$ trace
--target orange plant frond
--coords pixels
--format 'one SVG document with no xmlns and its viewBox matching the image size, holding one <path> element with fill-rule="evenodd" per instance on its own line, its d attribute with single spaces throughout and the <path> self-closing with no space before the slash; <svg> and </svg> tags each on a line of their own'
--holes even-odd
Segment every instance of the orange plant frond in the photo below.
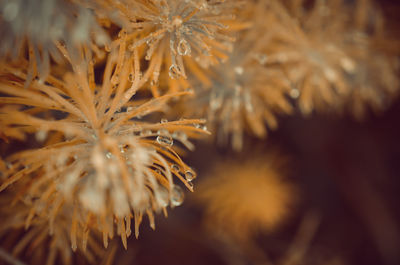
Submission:
<svg viewBox="0 0 400 265">
<path fill-rule="evenodd" d="M 22 57 L 27 53 L 30 61 L 28 82 L 37 75 L 44 80 L 50 72 L 51 65 L 51 59 L 59 62 L 63 60 L 63 56 L 58 50 L 55 43 L 62 42 L 73 52 L 78 47 L 82 45 L 90 46 L 94 43 L 103 46 L 109 41 L 109 37 L 101 27 L 92 11 L 80 5 L 79 1 L 61 0 L 40 0 L 36 1 L 24 0 L 6 0 L 0 2 L 0 29 L 2 40 L 0 43 L 0 58 L 5 56 L 12 60 Z"/>
<path fill-rule="evenodd" d="M 368 105 L 372 105 L 374 110 L 384 108 L 388 100 L 395 97 L 398 93 L 399 85 L 398 71 L 395 54 L 389 54 L 376 45 L 384 38 L 387 47 L 390 47 L 390 36 L 386 36 L 383 24 L 383 18 L 371 1 L 303 1 L 289 0 L 285 2 L 286 6 L 274 1 L 271 5 L 271 11 L 267 13 L 274 17 L 273 37 L 268 45 L 268 55 L 267 64 L 278 64 L 287 74 L 295 89 L 293 92 L 297 98 L 300 109 L 304 114 L 309 114 L 315 110 L 322 111 L 331 109 L 340 111 L 343 107 L 348 108 L 342 103 L 358 105 L 352 110 L 356 117 L 360 117 Z"/>
<path fill-rule="evenodd" d="M 114 5 L 124 23 L 121 24 L 122 29 L 116 42 L 124 42 L 130 50 L 138 48 L 144 49 L 144 59 L 149 62 L 149 67 L 153 71 L 149 78 L 153 93 L 156 97 L 160 92 L 156 90 L 163 75 L 167 74 L 165 79 L 173 84 L 168 84 L 172 91 L 177 85 L 186 86 L 184 81 L 176 82 L 182 79 L 186 79 L 188 70 L 185 66 L 185 61 L 191 61 L 195 64 L 205 66 L 216 64 L 224 58 L 231 50 L 234 39 L 231 35 L 230 31 L 236 31 L 241 27 L 235 26 L 238 22 L 234 21 L 235 15 L 235 8 L 240 5 L 242 1 L 196 1 L 176 0 L 156 1 L 131 0 L 127 1 L 121 1 Z"/>
<path fill-rule="evenodd" d="M 15 198 L 10 193 L 6 194 L 2 193 L 0 199 L 2 220 L 0 222 L 1 226 L 0 230 L 1 246 L 13 256 L 23 260 L 28 259 L 30 260 L 29 264 L 45 264 L 52 265 L 61 263 L 65 265 L 75 264 L 77 259 L 83 259 L 93 264 L 100 261 L 106 252 L 101 245 L 99 234 L 92 231 L 92 235 L 89 235 L 90 230 L 87 229 L 87 222 L 86 226 L 76 225 L 78 218 L 80 223 L 83 217 L 72 214 L 73 210 L 68 207 L 59 208 L 60 205 L 56 203 L 49 207 L 38 207 L 33 217 L 32 209 L 34 202 L 37 198 L 26 195 Z M 53 211 L 59 211 L 49 226 L 49 216 Z M 75 243 L 71 250 L 70 243 L 71 238 Z M 77 252 L 75 257 L 72 252 Z M 77 239 L 81 244 L 77 245 Z M 22 188 L 19 184 L 17 188 Z"/>
<path fill-rule="evenodd" d="M 148 123 L 142 118 L 157 111 L 161 111 L 168 100 L 188 93 L 184 92 L 164 96 L 150 100 L 142 104 L 135 104 L 134 95 L 142 84 L 137 52 L 135 50 L 132 55 L 120 57 L 112 51 L 107 60 L 101 85 L 97 85 L 90 53 L 82 53 L 87 63 L 72 63 L 73 72 L 66 72 L 62 78 L 50 75 L 44 83 L 36 80 L 26 89 L 21 82 L 5 81 L 0 82 L 0 93 L 7 96 L 0 97 L 2 103 L 23 106 L 23 109 L 3 109 L 0 115 L 0 123 L 18 129 L 22 132 L 35 134 L 38 141 L 43 143 L 41 147 L 16 153 L 5 159 L 10 166 L 5 172 L 6 178 L 2 180 L 0 191 L 24 179 L 36 180 L 25 187 L 24 192 L 28 195 L 37 199 L 34 203 L 53 208 L 56 200 L 60 209 L 67 207 L 81 216 L 92 216 L 95 224 L 88 227 L 100 231 L 103 235 L 105 247 L 115 233 L 115 229 L 126 247 L 126 237 L 130 235 L 130 222 L 134 217 L 136 237 L 143 214 L 150 218 L 150 225 L 154 228 L 154 212 L 166 211 L 167 206 L 175 207 L 183 202 L 183 190 L 173 181 L 177 177 L 189 190 L 193 190 L 192 181 L 195 177 L 195 172 L 183 162 L 173 148 L 178 142 L 192 149 L 189 139 L 199 137 L 207 132 L 198 127 L 205 120 L 188 120 L 170 121 L 162 120 L 158 123 Z M 57 208 L 49 218 L 55 218 L 59 210 Z M 128 74 L 133 67 L 133 79 Z"/>
<path fill-rule="evenodd" d="M 260 2 L 243 11 L 242 17 L 251 16 L 248 21 L 254 26 L 249 29 L 244 30 L 240 33 L 231 53 L 224 63 L 211 67 L 206 70 L 199 69 L 191 74 L 199 80 L 194 86 L 195 95 L 190 99 L 184 99 L 182 112 L 189 116 L 194 115 L 206 117 L 211 130 L 219 143 L 226 143 L 231 139 L 233 148 L 238 151 L 242 150 L 244 133 L 246 132 L 259 138 L 266 138 L 268 128 L 273 130 L 277 128 L 277 120 L 276 115 L 283 114 L 288 114 L 292 112 L 292 107 L 289 100 L 289 95 L 291 91 L 291 84 L 282 70 L 277 67 L 265 65 L 266 58 L 265 49 L 270 37 L 267 30 L 268 20 L 265 20 L 265 1 Z"/>
</svg>

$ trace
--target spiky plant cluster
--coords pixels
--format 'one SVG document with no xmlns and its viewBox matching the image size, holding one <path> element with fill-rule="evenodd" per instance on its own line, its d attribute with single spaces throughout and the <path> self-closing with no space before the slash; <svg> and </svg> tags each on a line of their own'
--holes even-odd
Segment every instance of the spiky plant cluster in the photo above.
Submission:
<svg viewBox="0 0 400 265">
<path fill-rule="evenodd" d="M 334 1 L 305 1 L 287 0 L 285 6 L 271 1 L 269 14 L 275 17 L 275 27 L 268 48 L 267 64 L 279 64 L 298 91 L 299 96 L 298 103 L 300 110 L 305 114 L 309 114 L 314 110 L 322 111 L 331 109 L 340 110 L 344 108 L 350 108 L 356 117 L 361 118 L 369 105 L 376 111 L 385 107 L 398 92 L 399 84 L 397 60 L 396 55 L 388 51 L 391 36 L 386 36 L 382 15 L 376 11 L 376 6 L 369 1 L 346 1 L 342 0 Z"/>
<path fill-rule="evenodd" d="M 266 58 L 265 49 L 269 39 L 268 29 L 269 23 L 265 19 L 265 2 L 261 2 L 244 10 L 242 16 L 248 17 L 247 21 L 253 26 L 243 31 L 239 34 L 228 59 L 223 64 L 211 67 L 203 71 L 201 80 L 194 84 L 195 96 L 190 100 L 183 100 L 185 115 L 191 116 L 195 115 L 207 118 L 211 130 L 219 143 L 225 143 L 231 138 L 232 146 L 235 150 L 241 151 L 243 144 L 244 131 L 263 139 L 267 134 L 266 124 L 270 129 L 277 129 L 277 121 L 276 114 L 289 114 L 293 110 L 289 101 L 291 86 L 284 73 L 280 68 L 265 65 Z M 268 32 L 260 36 L 263 31 Z"/>
<path fill-rule="evenodd" d="M 30 69 L 29 76 L 38 75 L 45 78 L 50 70 L 50 59 L 62 61 L 63 55 L 59 53 L 56 47 L 56 42 L 61 42 L 68 46 L 71 51 L 81 45 L 91 46 L 92 42 L 102 45 L 107 43 L 108 37 L 96 20 L 92 11 L 79 5 L 79 1 L 61 0 L 5 0 L 0 3 L 0 34 L 2 37 L 0 44 L 0 56 L 7 56 L 11 59 L 15 59 L 16 57 L 25 56 L 26 46 L 29 48 Z"/>
<path fill-rule="evenodd" d="M 100 234 L 92 232 L 92 237 L 89 237 L 90 228 L 77 226 L 71 219 L 73 210 L 66 207 L 60 209 L 54 221 L 55 225 L 49 226 L 48 219 L 48 215 L 56 208 L 42 206 L 36 208 L 35 217 L 33 217 L 32 205 L 39 206 L 33 202 L 37 199 L 28 195 L 20 194 L 16 197 L 10 196 L 6 196 L 3 194 L 0 199 L 2 220 L 0 222 L 1 226 L 0 233 L 1 242 L 0 247 L 5 251 L 10 252 L 11 261 L 22 257 L 29 258 L 31 264 L 46 264 L 50 265 L 55 264 L 59 261 L 66 265 L 75 263 L 75 258 L 73 251 L 77 251 L 79 241 L 79 250 L 77 254 L 83 257 L 87 261 L 94 264 L 106 255 L 105 250 L 101 245 L 97 239 Z M 20 183 L 7 192 L 16 192 L 26 184 Z M 74 231 L 74 238 L 73 247 L 67 247 L 70 243 L 70 237 L 71 231 Z"/>
<path fill-rule="evenodd" d="M 0 148 L 0 156 L 0 201 L 10 202 L 10 211 L 3 211 L 5 217 L 1 237 L 12 227 L 20 229 L 24 226 L 29 230 L 18 238 L 14 257 L 26 248 L 31 251 L 43 242 L 50 242 L 48 265 L 62 259 L 66 265 L 71 263 L 71 250 L 81 249 L 88 260 L 93 262 L 103 251 L 85 252 L 92 240 L 94 249 L 100 237 L 105 248 L 116 234 L 120 237 L 125 248 L 132 231 L 138 236 L 140 223 L 146 215 L 151 227 L 155 228 L 155 214 L 180 205 L 183 200 L 183 186 L 192 191 L 195 171 L 180 159 L 186 149 L 193 150 L 192 140 L 208 133 L 207 126 L 220 143 L 230 142 L 235 151 L 243 150 L 245 134 L 264 139 L 269 130 L 277 128 L 279 116 L 299 112 L 309 114 L 316 110 L 350 111 L 361 118 L 369 105 L 376 111 L 384 108 L 397 95 L 399 83 L 397 63 L 398 49 L 387 49 L 396 46 L 385 34 L 383 18 L 369 0 L 346 1 L 260 0 L 85 0 L 5 0 L 0 2 Z M 210 182 L 204 192 L 204 200 L 210 203 L 208 213 L 224 220 L 233 220 L 227 227 L 240 237 L 247 237 L 256 228 L 267 228 L 280 221 L 291 199 L 291 186 L 280 181 L 271 157 L 267 157 L 265 163 L 255 160 L 233 170 L 229 176 L 224 176 L 225 166 L 215 171 L 216 178 Z M 244 189 L 243 196 L 230 198 L 240 189 Z M 224 209 L 226 202 L 236 207 Z M 264 207 L 266 202 L 271 203 L 269 210 Z"/>
<path fill-rule="evenodd" d="M 179 83 L 178 79 L 186 79 L 187 75 L 184 61 L 190 70 L 197 69 L 198 65 L 204 67 L 217 64 L 222 60 L 227 58 L 227 54 L 231 49 L 234 39 L 230 36 L 229 32 L 244 26 L 233 21 L 234 17 L 234 8 L 240 5 L 240 1 L 217 1 L 157 0 L 146 1 L 138 0 L 115 2 L 115 9 L 119 11 L 124 22 L 119 37 L 119 42 L 124 42 L 130 50 L 137 48 L 145 50 L 144 57 L 152 71 L 149 84 L 154 95 L 158 96 L 163 92 L 159 90 L 159 79 L 166 79 L 168 84 L 167 89 L 171 91 L 176 91 L 189 86 L 182 80 Z"/>
<path fill-rule="evenodd" d="M 130 221 L 134 219 L 136 237 L 143 214 L 150 218 L 150 225 L 154 228 L 154 212 L 165 211 L 167 206 L 175 207 L 183 202 L 183 192 L 173 179 L 178 178 L 191 190 L 195 172 L 183 162 L 173 148 L 174 143 L 178 142 L 192 149 L 189 139 L 205 132 L 195 124 L 202 124 L 203 120 L 161 121 L 157 123 L 151 123 L 141 120 L 145 116 L 163 109 L 165 101 L 180 94 L 173 94 L 142 102 L 130 100 L 143 83 L 140 72 L 139 57 L 137 50 L 120 59 L 120 50 L 109 53 L 104 72 L 101 77 L 105 81 L 99 85 L 94 82 L 96 78 L 91 52 L 82 52 L 83 59 L 76 62 L 71 61 L 71 71 L 67 71 L 61 76 L 49 75 L 44 84 L 39 80 L 33 80 L 28 89 L 23 84 L 27 74 L 22 70 L 9 65 L 2 68 L 2 76 L 8 76 L 0 81 L 0 91 L 4 96 L 0 98 L 1 103 L 15 106 L 0 113 L 0 120 L 6 136 L 12 135 L 14 129 L 21 134 L 34 133 L 37 141 L 42 143 L 41 147 L 16 153 L 7 158 L 7 168 L 3 173 L 5 177 L 0 189 L 3 190 L 14 183 L 25 180 L 24 195 L 34 198 L 28 219 L 34 218 L 42 208 L 52 208 L 47 213 L 49 226 L 54 227 L 59 213 L 69 209 L 71 218 L 71 247 L 76 250 L 77 230 L 96 230 L 102 233 L 105 247 L 116 232 L 120 236 L 126 248 L 126 238 L 131 234 Z M 61 51 L 70 59 L 67 51 L 60 46 Z M 133 66 L 133 81 L 128 73 Z"/>
</svg>

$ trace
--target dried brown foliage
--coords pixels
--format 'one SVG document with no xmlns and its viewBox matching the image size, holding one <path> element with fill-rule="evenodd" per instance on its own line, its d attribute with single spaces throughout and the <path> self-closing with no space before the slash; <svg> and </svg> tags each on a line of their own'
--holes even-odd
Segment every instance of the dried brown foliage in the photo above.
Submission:
<svg viewBox="0 0 400 265">
<path fill-rule="evenodd" d="M 385 108 L 388 104 L 398 93 L 399 84 L 397 56 L 389 48 L 396 42 L 392 36 L 387 35 L 382 14 L 376 11 L 376 6 L 369 1 L 346 1 L 342 0 L 328 1 L 305 1 L 287 0 L 285 6 L 272 1 L 270 6 L 271 10 L 269 14 L 275 19 L 271 41 L 268 47 L 266 63 L 273 64 L 279 64 L 286 73 L 294 88 L 293 95 L 298 98 L 299 109 L 305 114 L 309 114 L 314 110 L 324 111 L 332 109 L 338 111 L 349 108 L 357 118 L 363 117 L 369 105 L 375 112 Z"/>
<path fill-rule="evenodd" d="M 60 260 L 66 265 L 74 263 L 73 252 L 79 249 L 80 255 L 93 264 L 106 253 L 99 245 L 108 246 L 109 240 L 118 235 L 126 249 L 129 236 L 133 233 L 138 237 L 140 224 L 146 215 L 151 227 L 155 229 L 155 215 L 182 204 L 184 195 L 183 186 L 193 192 L 194 170 L 181 159 L 186 149 L 194 150 L 192 139 L 198 139 L 211 131 L 213 139 L 238 151 L 244 150 L 246 135 L 265 140 L 269 131 L 278 128 L 279 116 L 300 113 L 306 115 L 316 112 L 352 113 L 358 119 L 364 118 L 370 109 L 378 113 L 388 107 L 397 97 L 399 86 L 399 44 L 387 29 L 384 16 L 377 5 L 369 0 L 310 0 L 250 0 L 85 0 L 5 0 L 0 3 L 0 157 L 0 211 L 2 215 L 0 235 L 5 244 L 0 250 L 0 257 L 32 259 L 32 263 L 56 264 Z M 244 242 L 260 231 L 273 230 L 288 215 L 296 193 L 292 185 L 282 180 L 282 158 L 275 154 L 268 156 L 250 156 L 244 161 L 231 161 L 217 165 L 211 177 L 204 182 L 197 196 L 203 202 L 209 226 Z"/>
</svg>

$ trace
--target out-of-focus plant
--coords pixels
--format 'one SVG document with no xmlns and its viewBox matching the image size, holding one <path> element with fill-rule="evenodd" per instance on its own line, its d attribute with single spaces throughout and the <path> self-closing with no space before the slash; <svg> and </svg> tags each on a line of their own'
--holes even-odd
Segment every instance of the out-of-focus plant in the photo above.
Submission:
<svg viewBox="0 0 400 265">
<path fill-rule="evenodd" d="M 292 107 L 289 101 L 289 94 L 291 90 L 291 84 L 280 67 L 264 65 L 267 58 L 265 54 L 267 46 L 271 37 L 269 33 L 270 22 L 264 14 L 267 10 L 265 0 L 258 3 L 248 6 L 240 12 L 241 16 L 247 18 L 249 28 L 239 32 L 232 51 L 223 63 L 202 71 L 200 81 L 194 82 L 195 95 L 189 99 L 183 98 L 181 108 L 177 108 L 178 115 L 194 116 L 207 118 L 209 127 L 219 143 L 232 142 L 232 147 L 239 152 L 243 146 L 244 133 L 247 132 L 260 138 L 265 138 L 267 134 L 266 124 L 269 129 L 276 129 L 278 125 L 276 115 L 292 113 Z M 265 33 L 260 35 L 260 31 Z"/>
<path fill-rule="evenodd" d="M 273 36 L 267 46 L 266 63 L 280 66 L 286 73 L 294 88 L 292 94 L 297 98 L 300 110 L 305 114 L 309 114 L 314 110 L 324 111 L 350 109 L 357 118 L 362 118 L 369 105 L 375 112 L 386 107 L 398 93 L 399 85 L 397 55 L 387 48 L 392 46 L 391 43 L 396 43 L 392 36 L 387 36 L 382 15 L 371 1 L 366 0 L 354 1 L 305 1 L 289 0 L 284 2 L 286 6 L 278 2 L 271 1 L 269 15 L 274 16 L 274 23 L 270 31 Z"/>
<path fill-rule="evenodd" d="M 214 168 L 210 172 L 208 178 L 203 181 L 199 187 L 196 196 L 197 200 L 205 206 L 205 221 L 208 228 L 216 230 L 243 241 L 249 240 L 253 236 L 259 232 L 269 232 L 275 229 L 292 212 L 298 196 L 296 187 L 285 178 L 284 168 L 287 166 L 283 158 L 275 153 L 267 155 L 258 154 L 245 160 L 240 159 L 221 162 L 216 164 Z"/>
<path fill-rule="evenodd" d="M 63 56 L 56 47 L 56 43 L 61 42 L 66 46 L 71 54 L 76 56 L 75 52 L 76 48 L 84 45 L 88 47 L 94 47 L 93 42 L 99 45 L 104 45 L 109 41 L 109 37 L 104 31 L 98 23 L 92 11 L 79 5 L 79 1 L 59 0 L 5 0 L 0 2 L 0 34 L 2 37 L 0 44 L 0 56 L 6 56 L 12 59 L 17 59 L 25 56 L 27 46 L 28 48 L 28 55 L 30 63 L 29 68 L 28 82 L 38 74 L 44 80 L 51 70 L 50 60 L 62 61 Z"/>
</svg>

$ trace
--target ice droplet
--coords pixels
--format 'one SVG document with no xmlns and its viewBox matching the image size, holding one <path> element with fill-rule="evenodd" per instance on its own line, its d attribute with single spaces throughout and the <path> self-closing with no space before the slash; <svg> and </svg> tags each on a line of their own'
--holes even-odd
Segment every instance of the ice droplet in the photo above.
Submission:
<svg viewBox="0 0 400 265">
<path fill-rule="evenodd" d="M 171 167 L 172 170 L 179 172 L 180 171 L 180 167 L 176 164 L 172 164 Z"/>
<path fill-rule="evenodd" d="M 183 56 L 190 55 L 191 51 L 191 48 L 188 42 L 184 39 L 181 39 L 179 43 L 177 48 L 178 54 Z"/>
<path fill-rule="evenodd" d="M 165 135 L 159 135 L 158 137 L 157 135 L 156 141 L 160 144 L 168 146 L 172 146 L 173 144 L 173 140 L 171 136 Z"/>
<path fill-rule="evenodd" d="M 237 66 L 239 67 L 235 67 L 234 70 L 236 74 L 242 75 L 244 71 L 243 67 Z"/>
<path fill-rule="evenodd" d="M 172 188 L 170 196 L 171 204 L 174 206 L 178 206 L 182 204 L 184 199 L 184 193 L 180 186 L 174 185 Z"/>
<path fill-rule="evenodd" d="M 292 88 L 289 93 L 290 97 L 294 99 L 297 99 L 300 95 L 300 91 L 296 88 Z"/>
<path fill-rule="evenodd" d="M 130 82 L 133 82 L 134 80 L 134 76 L 131 72 L 131 74 L 129 74 L 128 78 Z"/>
<path fill-rule="evenodd" d="M 42 142 L 47 138 L 47 131 L 43 130 L 40 130 L 36 132 L 35 137 L 37 141 Z"/>
<path fill-rule="evenodd" d="M 194 172 L 193 171 L 188 169 L 188 170 L 185 171 L 185 179 L 190 182 L 194 180 L 196 176 Z"/>
<path fill-rule="evenodd" d="M 178 65 L 174 64 L 172 64 L 169 69 L 169 76 L 173 79 L 179 79 L 179 78 L 181 74 L 181 70 Z"/>
<path fill-rule="evenodd" d="M 156 194 L 158 203 L 160 206 L 161 207 L 166 207 L 168 205 L 169 201 L 169 196 L 168 192 L 165 188 L 161 187 L 162 188 L 159 188 L 157 193 Z"/>
</svg>

